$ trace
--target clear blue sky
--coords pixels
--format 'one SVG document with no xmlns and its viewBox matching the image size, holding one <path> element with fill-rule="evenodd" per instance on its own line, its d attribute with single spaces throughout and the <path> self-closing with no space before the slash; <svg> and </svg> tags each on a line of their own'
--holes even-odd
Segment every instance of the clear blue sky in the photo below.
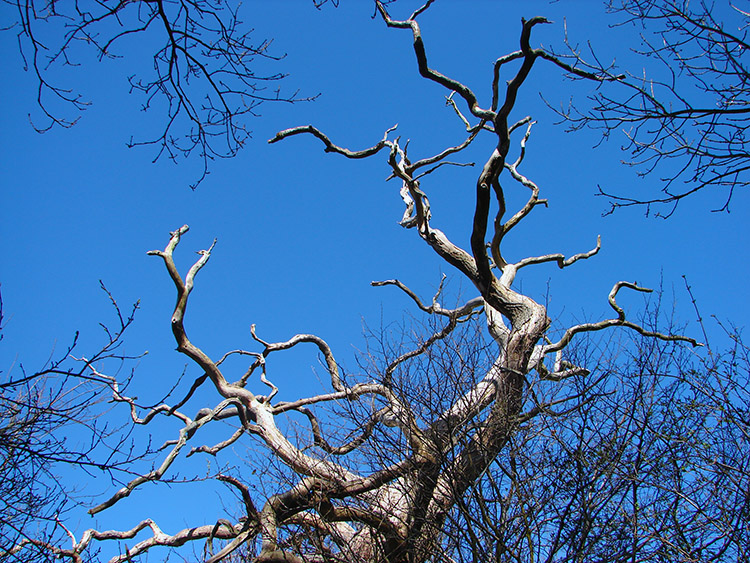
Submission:
<svg viewBox="0 0 750 563">
<path fill-rule="evenodd" d="M 370 281 L 397 277 L 428 299 L 445 272 L 468 298 L 476 293 L 411 232 L 397 225 L 403 211 L 396 181 L 384 182 L 388 172 L 384 154 L 359 162 L 324 153 L 315 138 L 296 137 L 274 145 L 265 144 L 278 130 L 312 122 L 341 145 L 356 149 L 372 145 L 395 123 L 414 157 L 427 156 L 463 139 L 462 125 L 445 106 L 443 89 L 418 78 L 409 32 L 386 29 L 367 2 L 342 1 L 338 9 L 315 10 L 309 0 L 246 3 L 246 21 L 287 56 L 279 66 L 290 75 L 281 88 L 321 97 L 313 103 L 263 105 L 261 118 L 249 122 L 254 138 L 236 159 L 214 163 L 209 178 L 194 192 L 187 187 L 196 177 L 197 161 L 151 163 L 152 150 L 125 148 L 130 135 L 145 137 L 160 126 L 159 115 L 139 112 L 141 100 L 128 95 L 127 74 L 150 65 L 143 47 L 129 44 L 122 60 L 84 64 L 61 76 L 93 102 L 74 129 L 35 134 L 27 116 L 36 112 L 34 79 L 22 70 L 13 33 L 0 34 L 4 64 L 0 121 L 0 186 L 2 193 L 0 280 L 7 323 L 0 352 L 0 369 L 6 372 L 20 361 L 29 369 L 40 368 L 55 347 L 59 350 L 80 329 L 83 351 L 99 342 L 99 323 L 113 319 L 97 280 L 102 279 L 124 308 L 139 298 L 142 306 L 125 346 L 130 353 L 150 352 L 138 366 L 134 388 L 145 395 L 167 391 L 186 361 L 175 353 L 169 323 L 175 292 L 161 261 L 145 253 L 166 245 L 170 231 L 187 222 L 191 228 L 175 254 L 184 270 L 216 236 L 219 240 L 208 266 L 200 273 L 185 322 L 193 341 L 215 357 L 232 348 L 250 348 L 249 324 L 266 340 L 285 340 L 296 333 L 313 332 L 330 342 L 339 360 L 353 367 L 353 349 L 362 347 L 362 320 L 374 325 L 399 319 L 411 304 L 393 288 L 370 288 Z M 538 209 L 508 242 L 511 258 L 559 252 L 569 255 L 592 248 L 601 233 L 602 253 L 563 272 L 549 265 L 522 274 L 517 281 L 531 296 L 542 300 L 549 282 L 551 316 L 564 323 L 610 314 L 605 298 L 616 280 L 629 280 L 675 292 L 678 319 L 690 323 L 695 318 L 680 276 L 687 275 L 704 314 L 744 325 L 749 311 L 747 297 L 748 193 L 736 193 L 730 214 L 709 212 L 724 200 L 704 193 L 684 202 L 669 221 L 644 217 L 643 210 L 631 208 L 603 218 L 607 202 L 594 196 L 598 184 L 611 191 L 658 190 L 658 174 L 642 179 L 620 164 L 620 138 L 594 149 L 598 138 L 591 133 L 566 134 L 537 95 L 540 90 L 554 103 L 586 92 L 588 87 L 562 80 L 558 70 L 539 61 L 526 85 L 515 116 L 532 115 L 536 120 L 524 170 L 540 187 L 550 209 Z M 521 16 L 545 15 L 556 24 L 535 28 L 531 43 L 560 45 L 564 18 L 573 42 L 592 41 L 605 60 L 615 57 L 624 64 L 634 60 L 626 51 L 636 38 L 634 29 L 611 30 L 598 1 L 465 2 L 440 0 L 420 19 L 431 66 L 470 85 L 487 100 L 493 59 L 517 48 Z M 468 245 L 476 169 L 456 169 L 434 174 L 422 184 L 432 201 L 433 224 L 461 244 Z M 284 397 L 317 387 L 316 356 L 309 349 L 280 359 L 275 378 Z M 469 157 L 482 163 L 493 143 L 488 136 Z M 640 296 L 622 298 L 634 316 L 643 304 Z M 406 16 L 412 4 L 402 0 L 393 7 L 394 16 Z M 511 205 L 527 195 L 512 186 Z M 106 515 L 99 521 L 113 527 L 119 523 Z M 693 323 L 687 333 L 701 337 Z"/>
</svg>

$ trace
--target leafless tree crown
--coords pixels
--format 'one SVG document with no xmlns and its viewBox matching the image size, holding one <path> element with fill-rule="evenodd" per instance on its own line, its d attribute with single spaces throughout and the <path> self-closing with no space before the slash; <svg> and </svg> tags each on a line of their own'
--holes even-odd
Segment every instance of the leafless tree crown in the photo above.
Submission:
<svg viewBox="0 0 750 563">
<path fill-rule="evenodd" d="M 674 330 L 631 319 L 617 301 L 619 291 L 651 292 L 635 283 L 620 280 L 607 295 L 612 317 L 570 326 L 554 334 L 546 307 L 512 287 L 521 269 L 552 262 L 562 270 L 598 254 L 601 244 L 569 257 L 559 253 L 530 255 L 512 263 L 503 251 L 505 238 L 545 201 L 538 186 L 522 168 L 534 121 L 529 117 L 511 117 L 523 99 L 522 86 L 535 66 L 597 82 L 620 81 L 623 77 L 565 60 L 532 44 L 533 28 L 548 23 L 542 16 L 522 21 L 518 49 L 495 60 L 490 100 L 482 101 L 470 87 L 430 66 L 418 19 L 434 2 L 430 0 L 404 20 L 394 19 L 381 1 L 374 4 L 384 25 L 410 34 L 420 75 L 443 87 L 456 123 L 466 130 L 464 140 L 433 155 L 414 157 L 390 128 L 370 149 L 346 149 L 311 124 L 280 131 L 270 142 L 311 135 L 328 151 L 354 160 L 383 154 L 405 208 L 400 223 L 469 281 L 477 295 L 451 308 L 441 302 L 442 285 L 431 301 L 425 301 L 398 279 L 372 283 L 402 290 L 426 316 L 427 333 L 393 345 L 383 336 L 381 360 L 366 356 L 361 374 L 345 374 L 328 343 L 313 334 L 297 334 L 284 341 L 269 341 L 252 325 L 253 350 L 231 350 L 214 359 L 189 337 L 185 313 L 199 273 L 210 260 L 215 240 L 183 275 L 173 257 L 189 230 L 187 224 L 172 232 L 165 248 L 148 252 L 164 265 L 178 295 L 170 323 L 177 347 L 200 371 L 189 389 L 155 407 L 144 409 L 121 389 L 116 379 L 87 362 L 90 378 L 109 384 L 114 401 L 128 407 L 133 424 L 147 424 L 161 415 L 179 424 L 178 435 L 163 444 L 160 464 L 132 479 L 88 512 L 95 515 L 124 501 L 142 485 L 164 479 L 183 455 L 218 456 L 249 436 L 268 463 L 259 479 L 242 470 L 217 472 L 214 477 L 236 493 L 239 512 L 168 534 L 150 517 L 125 530 L 89 529 L 62 548 L 26 538 L 5 554 L 19 554 L 32 545 L 78 563 L 98 541 L 119 540 L 124 547 L 111 563 L 130 561 L 155 548 L 199 544 L 206 563 L 241 558 L 261 562 L 326 562 L 523 561 L 529 558 L 621 561 L 653 556 L 657 560 L 708 560 L 701 553 L 739 559 L 747 556 L 747 531 L 734 532 L 746 511 L 707 511 L 692 504 L 735 478 L 724 507 L 739 499 L 748 479 L 747 464 L 738 454 L 747 442 L 747 422 L 735 424 L 719 467 L 705 456 L 686 472 L 680 465 L 691 456 L 674 454 L 663 463 L 631 457 L 633 440 L 642 442 L 635 452 L 677 452 L 687 438 L 667 435 L 677 426 L 650 431 L 669 414 L 653 414 L 666 404 L 682 410 L 684 420 L 718 415 L 695 375 L 676 375 L 691 382 L 697 404 L 648 401 L 662 388 L 662 370 L 679 365 L 670 361 L 701 343 Z M 492 138 L 494 146 L 474 179 L 475 206 L 469 249 L 461 248 L 436 226 L 441 211 L 430 206 L 427 186 L 441 166 L 466 164 L 454 160 L 480 136 Z M 279 353 L 298 347 L 311 349 L 322 360 L 326 388 L 317 395 L 278 401 L 279 381 L 273 362 Z M 643 346 L 633 380 L 605 362 L 593 367 L 582 351 L 592 335 L 614 327 L 627 328 Z M 707 368 L 734 405 L 747 400 L 747 391 L 726 383 L 735 375 L 717 357 Z M 213 445 L 192 445 L 206 425 L 224 421 L 227 437 Z M 216 402 L 188 415 L 186 405 L 199 388 L 211 390 Z M 505 207 L 507 190 L 520 190 L 529 196 L 517 210 Z M 649 507 L 659 504 L 685 528 L 667 523 Z M 249 360 L 242 370 L 234 373 L 224 362 L 233 355 Z M 705 487 L 690 481 L 693 475 L 710 476 Z M 638 492 L 639 474 L 650 480 L 644 491 Z M 736 419 L 742 410 L 724 409 Z M 733 359 L 747 352 L 739 346 Z M 730 478 L 714 478 L 723 470 Z"/>
<path fill-rule="evenodd" d="M 203 180 L 211 159 L 233 157 L 248 139 L 247 118 L 255 116 L 259 104 L 268 101 L 294 102 L 312 99 L 296 93 L 283 94 L 278 83 L 286 75 L 277 71 L 263 71 L 285 56 L 271 48 L 271 39 L 258 39 L 240 18 L 238 4 L 221 0 L 183 0 L 72 2 L 25 0 L 4 0 L 17 8 L 18 39 L 27 69 L 35 74 L 38 86 L 37 101 L 42 116 L 32 118 L 33 126 L 42 132 L 56 126 L 71 127 L 90 103 L 77 88 L 67 86 L 58 71 L 63 67 L 80 64 L 92 50 L 99 61 L 123 56 L 125 51 L 134 49 L 133 38 L 139 37 L 139 48 L 153 43 L 152 73 L 129 77 L 131 91 L 142 93 L 144 111 L 156 106 L 156 111 L 165 115 L 163 128 L 153 139 L 131 138 L 130 145 L 152 145 L 157 148 L 156 159 L 164 155 L 172 159 L 194 153 L 203 161 Z M 319 8 L 329 0 L 315 0 Z"/>
</svg>

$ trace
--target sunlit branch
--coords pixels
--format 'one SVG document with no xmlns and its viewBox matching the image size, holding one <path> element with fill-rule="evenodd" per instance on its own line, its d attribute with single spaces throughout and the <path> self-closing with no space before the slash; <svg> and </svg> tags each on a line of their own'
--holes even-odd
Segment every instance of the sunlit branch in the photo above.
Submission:
<svg viewBox="0 0 750 563">
<path fill-rule="evenodd" d="M 245 427 L 236 430 L 231 437 L 212 446 L 208 446 L 204 445 L 192 448 L 186 455 L 186 457 L 190 457 L 196 453 L 206 453 L 213 456 L 216 456 L 218 452 L 234 443 L 245 434 Z"/>
<path fill-rule="evenodd" d="M 477 126 L 471 133 L 469 137 L 462 143 L 453 147 L 447 148 L 440 153 L 432 157 L 421 159 L 414 163 L 406 166 L 405 169 L 410 175 L 416 170 L 424 166 L 428 166 L 436 163 L 447 164 L 444 160 L 447 156 L 461 151 L 468 147 L 477 136 L 481 128 Z M 469 164 L 462 164 L 465 166 L 473 166 L 473 163 Z M 423 173 L 423 175 L 430 173 L 434 168 L 428 172 Z M 450 163 L 455 165 L 457 163 Z"/>
<path fill-rule="evenodd" d="M 562 269 L 571 265 L 579 260 L 589 258 L 597 254 L 601 247 L 601 237 L 597 235 L 597 244 L 592 250 L 582 253 L 576 254 L 566 259 L 564 254 L 550 254 L 542 256 L 525 258 L 514 265 L 519 269 L 528 265 L 539 264 L 549 262 L 556 262 L 559 268 Z"/>
<path fill-rule="evenodd" d="M 446 98 L 446 105 L 450 105 L 456 114 L 465 126 L 467 132 L 472 132 L 478 128 L 493 132 L 491 125 L 485 121 L 480 121 L 477 125 L 473 126 L 470 124 L 468 120 L 463 114 L 454 100 L 455 91 L 449 94 Z"/>
<path fill-rule="evenodd" d="M 107 500 L 89 510 L 90 514 L 94 515 L 112 506 L 122 499 L 127 497 L 138 487 L 147 482 L 160 480 L 163 475 L 171 466 L 187 442 L 195 433 L 199 429 L 206 424 L 214 419 L 214 417 L 231 404 L 237 403 L 237 399 L 226 399 L 208 414 L 193 421 L 186 425 L 180 430 L 177 442 L 158 468 L 153 470 L 145 475 L 141 475 L 132 480 L 119 490 Z"/>
<path fill-rule="evenodd" d="M 176 410 L 187 402 L 197 388 L 204 382 L 207 377 L 206 375 L 197 378 L 184 398 L 172 407 L 164 403 L 154 407 L 150 408 L 144 417 L 139 417 L 137 411 L 137 407 L 134 399 L 124 395 L 120 392 L 120 387 L 116 378 L 100 373 L 94 366 L 89 363 L 89 368 L 94 376 L 102 380 L 107 382 L 112 391 L 112 399 L 117 402 L 123 402 L 128 404 L 130 408 L 131 418 L 134 424 L 146 425 L 157 415 L 162 413 L 168 416 L 174 416 L 187 425 L 191 422 L 190 417 Z"/>
<path fill-rule="evenodd" d="M 255 332 L 255 325 L 251 325 L 251 335 L 256 341 L 264 345 L 265 349 L 262 356 L 266 357 L 272 352 L 289 349 L 300 343 L 312 343 L 316 345 L 325 359 L 327 369 L 331 378 L 331 385 L 337 391 L 344 391 L 345 389 L 340 377 L 338 365 L 328 344 L 322 339 L 314 335 L 308 334 L 300 334 L 296 335 L 287 341 L 278 343 L 269 343 L 264 341 L 258 337 Z M 267 400 L 269 400 L 274 395 L 270 395 Z"/>
<path fill-rule="evenodd" d="M 356 399 L 362 395 L 371 394 L 376 394 L 386 397 L 386 391 L 381 384 L 369 383 L 358 383 L 350 388 L 337 392 L 320 394 L 291 401 L 282 401 L 278 403 L 273 407 L 271 412 L 275 415 L 292 410 L 296 410 L 301 407 L 322 402 L 335 401 L 343 399 Z"/>
<path fill-rule="evenodd" d="M 247 403 L 255 401 L 255 396 L 246 389 L 229 385 L 220 369 L 202 350 L 194 345 L 188 338 L 183 323 L 189 295 L 193 288 L 195 277 L 200 270 L 209 260 L 211 251 L 216 242 L 215 240 L 208 250 L 199 251 L 200 257 L 189 270 L 183 282 L 174 262 L 173 253 L 183 235 L 190 229 L 185 225 L 179 229 L 171 233 L 170 241 L 164 251 L 154 250 L 147 253 L 162 258 L 177 289 L 178 296 L 171 322 L 173 334 L 178 345 L 178 351 L 188 356 L 203 369 L 221 395 L 227 398 L 236 397 Z"/>
<path fill-rule="evenodd" d="M 333 144 L 329 138 L 319 130 L 311 125 L 301 126 L 285 130 L 277 133 L 273 138 L 268 141 L 270 143 L 275 143 L 288 137 L 305 133 L 309 133 L 322 141 L 325 146 L 325 152 L 334 152 L 353 159 L 364 158 L 375 154 L 385 147 L 390 145 L 387 141 L 387 137 L 389 133 L 395 130 L 397 126 L 395 125 L 386 131 L 381 141 L 369 148 L 359 151 L 352 151 Z"/>
<path fill-rule="evenodd" d="M 415 176 L 415 180 L 419 180 L 428 175 L 434 172 L 443 166 L 472 167 L 476 164 L 472 162 L 466 163 L 460 163 L 448 161 L 442 161 L 431 168 L 420 174 Z"/>
<path fill-rule="evenodd" d="M 124 563 L 156 546 L 179 547 L 187 542 L 202 539 L 234 539 L 241 534 L 246 535 L 249 527 L 254 524 L 249 521 L 240 522 L 231 526 L 223 525 L 219 526 L 213 525 L 206 525 L 184 529 L 173 535 L 164 534 L 153 520 L 149 519 L 143 521 L 131 530 L 121 532 L 115 531 L 96 532 L 92 530 L 87 532 L 91 535 L 81 538 L 81 544 L 88 543 L 93 539 L 98 541 L 109 540 L 125 540 L 134 538 L 138 533 L 146 528 L 150 528 L 153 535 L 126 549 L 126 553 L 117 557 L 112 558 L 109 563 Z M 212 558 L 205 562 L 217 562 L 216 558 Z"/>
<path fill-rule="evenodd" d="M 432 304 L 428 306 L 424 305 L 418 296 L 408 287 L 398 280 L 371 281 L 371 285 L 377 287 L 389 285 L 393 285 L 399 288 L 411 298 L 422 311 L 431 314 L 437 314 L 457 319 L 468 315 L 475 309 L 484 306 L 484 301 L 479 297 L 470 300 L 461 307 L 454 309 L 444 309 L 437 301 L 442 289 L 442 284 L 445 279 L 445 275 L 441 281 L 441 285 L 432 300 Z"/>
<path fill-rule="evenodd" d="M 545 354 L 561 350 L 567 346 L 575 335 L 584 332 L 598 331 L 611 327 L 620 326 L 634 330 L 644 336 L 667 341 L 678 341 L 687 342 L 694 346 L 703 345 L 691 338 L 679 335 L 666 335 L 658 332 L 648 331 L 639 325 L 626 320 L 624 311 L 616 302 L 616 296 L 620 289 L 624 287 L 637 291 L 649 293 L 654 290 L 641 287 L 634 283 L 621 281 L 615 284 L 608 297 L 608 301 L 613 310 L 617 313 L 618 317 L 593 323 L 585 323 L 569 328 L 558 342 L 545 346 L 544 350 Z"/>
</svg>

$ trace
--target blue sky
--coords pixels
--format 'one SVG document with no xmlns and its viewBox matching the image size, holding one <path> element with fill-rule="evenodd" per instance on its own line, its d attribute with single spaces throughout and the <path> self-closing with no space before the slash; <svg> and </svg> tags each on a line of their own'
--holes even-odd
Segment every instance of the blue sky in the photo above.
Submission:
<svg viewBox="0 0 750 563">
<path fill-rule="evenodd" d="M 175 353 L 169 323 L 175 292 L 161 261 L 145 253 L 166 245 L 170 231 L 186 223 L 192 227 L 175 254 L 184 272 L 199 251 L 219 239 L 208 266 L 200 273 L 185 322 L 192 340 L 213 356 L 234 348 L 250 347 L 250 323 L 267 340 L 285 340 L 296 333 L 313 332 L 330 342 L 339 360 L 353 367 L 354 350 L 363 347 L 362 320 L 375 326 L 401 318 L 411 304 L 393 288 L 370 288 L 369 281 L 398 278 L 428 299 L 445 272 L 454 290 L 472 298 L 476 292 L 412 233 L 397 225 L 403 211 L 396 181 L 384 182 L 388 172 L 384 154 L 359 162 L 324 153 L 315 138 L 296 137 L 270 146 L 265 142 L 279 130 L 312 122 L 339 144 L 354 149 L 372 145 L 395 123 L 414 157 L 428 156 L 463 139 L 462 125 L 445 105 L 444 90 L 419 78 L 408 31 L 386 29 L 367 2 L 342 1 L 338 9 L 315 10 L 309 0 L 284 2 L 248 2 L 246 20 L 261 37 L 273 37 L 276 53 L 289 53 L 279 67 L 290 74 L 281 89 L 321 96 L 312 103 L 262 105 L 261 118 L 249 121 L 253 139 L 235 159 L 213 163 L 210 175 L 195 192 L 188 188 L 199 168 L 196 161 L 150 163 L 155 153 L 149 148 L 126 149 L 129 136 L 146 137 L 161 124 L 158 114 L 138 111 L 142 100 L 128 94 L 127 75 L 149 65 L 143 45 L 128 45 L 120 60 L 84 64 L 59 76 L 93 102 L 73 129 L 36 134 L 27 116 L 36 113 L 34 77 L 23 72 L 13 33 L 1 33 L 5 78 L 0 88 L 4 109 L 0 117 L 0 184 L 2 195 L 0 278 L 6 322 L 0 356 L 0 369 L 37 368 L 80 329 L 83 351 L 99 342 L 101 323 L 112 319 L 106 297 L 98 287 L 101 278 L 124 308 L 140 298 L 141 307 L 125 348 L 132 354 L 149 351 L 138 367 L 134 389 L 155 396 L 168 389 L 186 362 Z M 602 234 L 601 254 L 562 272 L 550 265 L 523 272 L 516 283 L 537 300 L 550 290 L 550 315 L 563 324 L 610 315 L 605 299 L 614 282 L 627 279 L 653 288 L 662 283 L 691 336 L 700 337 L 681 275 L 689 279 L 703 314 L 744 326 L 747 316 L 748 195 L 736 193 L 729 214 L 709 212 L 724 203 L 720 196 L 702 193 L 684 202 L 668 221 L 644 216 L 643 209 L 627 209 L 602 218 L 607 202 L 594 196 L 598 184 L 615 193 L 659 189 L 658 174 L 641 179 L 621 164 L 620 138 L 593 149 L 599 138 L 589 132 L 567 135 L 537 94 L 539 90 L 554 104 L 586 93 L 588 86 L 563 80 L 556 69 L 539 61 L 524 89 L 515 117 L 531 114 L 536 120 L 523 170 L 539 185 L 550 209 L 537 209 L 507 242 L 511 259 L 560 251 L 568 255 L 591 249 Z M 605 61 L 614 57 L 637 73 L 640 65 L 626 50 L 636 41 L 633 28 L 610 29 L 598 1 L 535 2 L 464 2 L 440 0 L 420 19 L 431 65 L 476 89 L 486 101 L 494 58 L 517 48 L 521 16 L 545 15 L 556 24 L 535 28 L 531 43 L 561 45 L 564 18 L 572 41 L 591 41 Z M 432 203 L 433 223 L 462 245 L 468 245 L 476 169 L 460 168 L 436 173 L 422 184 Z M 283 396 L 318 387 L 315 353 L 307 350 L 280 357 L 276 379 Z M 468 157 L 482 163 L 493 143 L 489 136 Z M 634 316 L 642 305 L 641 296 L 622 296 L 622 302 Z M 393 16 L 404 17 L 412 4 L 402 1 L 393 6 Z M 511 206 L 527 194 L 509 187 Z"/>
</svg>

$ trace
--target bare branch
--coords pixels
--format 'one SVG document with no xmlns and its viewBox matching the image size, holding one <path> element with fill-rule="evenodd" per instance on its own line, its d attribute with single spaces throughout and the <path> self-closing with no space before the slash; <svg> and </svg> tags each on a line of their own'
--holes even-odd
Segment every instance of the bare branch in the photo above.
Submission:
<svg viewBox="0 0 750 563">
<path fill-rule="evenodd" d="M 147 482 L 160 480 L 163 475 L 171 466 L 186 443 L 195 433 L 199 429 L 204 425 L 212 420 L 227 407 L 232 404 L 238 405 L 237 399 L 226 399 L 205 416 L 198 418 L 190 423 L 185 425 L 179 432 L 179 438 L 174 446 L 158 468 L 153 470 L 145 475 L 138 476 L 119 490 L 107 500 L 89 510 L 90 515 L 96 514 L 112 506 L 122 499 L 127 497 L 138 487 Z"/>
<path fill-rule="evenodd" d="M 692 338 L 678 335 L 666 335 L 661 333 L 649 331 L 638 325 L 626 320 L 624 311 L 616 302 L 615 298 L 621 288 L 626 287 L 641 292 L 649 293 L 654 290 L 641 287 L 634 283 L 620 281 L 615 284 L 608 297 L 609 304 L 614 309 L 618 316 L 617 318 L 600 321 L 596 323 L 585 323 L 569 328 L 558 342 L 545 346 L 544 350 L 545 354 L 561 350 L 567 346 L 576 334 L 586 332 L 597 331 L 616 326 L 620 326 L 634 330 L 644 336 L 655 338 L 666 341 L 679 341 L 689 343 L 695 347 L 703 345 Z"/>
<path fill-rule="evenodd" d="M 555 261 L 560 269 L 567 267 L 579 260 L 589 258 L 597 254 L 601 247 L 601 236 L 597 236 L 597 244 L 593 249 L 587 252 L 576 254 L 566 259 L 563 254 L 552 254 L 536 257 L 525 258 L 514 265 L 519 269 L 529 265 L 538 264 Z"/>
<path fill-rule="evenodd" d="M 621 207 L 644 206 L 647 213 L 655 206 L 659 215 L 669 217 L 683 199 L 701 190 L 723 191 L 717 210 L 727 210 L 735 189 L 747 186 L 750 154 L 744 133 L 749 123 L 747 45 L 746 32 L 738 33 L 750 20 L 742 10 L 730 15 L 712 4 L 679 2 L 670 0 L 651 5 L 635 0 L 627 0 L 608 7 L 620 20 L 620 24 L 633 23 L 643 29 L 640 39 L 643 47 L 635 52 L 649 60 L 649 73 L 617 75 L 618 85 L 596 92 L 587 108 L 581 104 L 559 111 L 574 131 L 586 126 L 601 131 L 603 139 L 624 131 L 627 141 L 624 148 L 630 152 L 628 164 L 638 169 L 639 175 L 646 175 L 660 167 L 666 167 L 662 180 L 662 195 L 624 196 L 603 188 L 599 191 L 611 201 L 611 212 Z M 569 61 L 598 73 L 614 75 L 597 61 L 588 65 L 577 51 L 570 49 Z"/>
<path fill-rule="evenodd" d="M 169 2 L 162 0 L 143 2 L 96 2 L 92 4 L 49 4 L 33 0 L 20 0 L 16 3 L 18 42 L 25 64 L 33 69 L 37 82 L 37 104 L 42 120 L 33 119 L 35 129 L 45 131 L 57 126 L 72 127 L 89 104 L 76 87 L 68 88 L 58 84 L 60 71 L 77 64 L 82 54 L 92 50 L 99 62 L 119 57 L 117 50 L 130 54 L 141 52 L 132 46 L 147 36 L 154 49 L 146 57 L 152 63 L 140 66 L 152 71 L 129 77 L 131 91 L 140 94 L 144 111 L 157 108 L 164 113 L 161 132 L 149 137 L 130 141 L 130 146 L 141 145 L 155 146 L 157 160 L 163 156 L 171 159 L 196 154 L 204 167 L 194 187 L 205 178 L 211 159 L 234 157 L 252 135 L 247 126 L 248 119 L 257 116 L 257 107 L 265 102 L 293 103 L 312 100 L 317 96 L 300 97 L 296 91 L 286 96 L 278 90 L 268 91 L 268 86 L 283 80 L 285 73 L 263 71 L 266 65 L 276 63 L 285 56 L 271 53 L 271 40 L 255 40 L 251 29 L 244 31 L 237 7 L 222 0 Z"/>
<path fill-rule="evenodd" d="M 255 333 L 255 325 L 251 325 L 251 331 L 252 337 L 257 341 L 265 346 L 263 356 L 266 357 L 272 352 L 289 349 L 300 343 L 312 343 L 316 345 L 324 357 L 329 374 L 331 378 L 331 384 L 334 389 L 338 391 L 344 391 L 344 386 L 340 377 L 338 365 L 328 344 L 322 339 L 314 335 L 308 334 L 300 334 L 296 335 L 287 341 L 278 343 L 268 343 L 258 338 Z"/>
<path fill-rule="evenodd" d="M 309 133 L 322 141 L 325 145 L 325 152 L 333 152 L 355 159 L 364 158 L 375 154 L 385 147 L 390 145 L 387 140 L 387 135 L 396 129 L 397 125 L 395 125 L 386 131 L 382 139 L 375 146 L 359 151 L 351 151 L 348 149 L 340 147 L 332 143 L 328 137 L 316 128 L 311 125 L 296 127 L 279 132 L 267 142 L 271 143 L 275 143 L 288 137 L 305 133 Z"/>
<path fill-rule="evenodd" d="M 440 294 L 440 290 L 436 293 L 430 306 L 425 306 L 416 294 L 410 289 L 398 280 L 386 280 L 384 281 L 377 281 L 371 282 L 371 286 L 378 287 L 389 285 L 394 285 L 406 293 L 417 305 L 423 311 L 430 314 L 437 314 L 457 319 L 469 315 L 474 309 L 484 306 L 484 301 L 479 297 L 470 300 L 462 306 L 455 309 L 445 309 L 436 301 Z"/>
<path fill-rule="evenodd" d="M 395 28 L 411 28 L 413 36 L 413 45 L 417 60 L 420 74 L 424 77 L 437 83 L 452 91 L 458 93 L 466 102 L 472 114 L 482 120 L 493 121 L 494 112 L 481 109 L 478 104 L 477 97 L 469 88 L 457 81 L 429 68 L 424 45 L 419 26 L 415 18 L 430 6 L 433 0 L 428 1 L 423 7 L 415 11 L 408 20 L 400 21 L 391 19 L 382 1 L 376 0 L 377 9 L 387 26 Z"/>
</svg>

